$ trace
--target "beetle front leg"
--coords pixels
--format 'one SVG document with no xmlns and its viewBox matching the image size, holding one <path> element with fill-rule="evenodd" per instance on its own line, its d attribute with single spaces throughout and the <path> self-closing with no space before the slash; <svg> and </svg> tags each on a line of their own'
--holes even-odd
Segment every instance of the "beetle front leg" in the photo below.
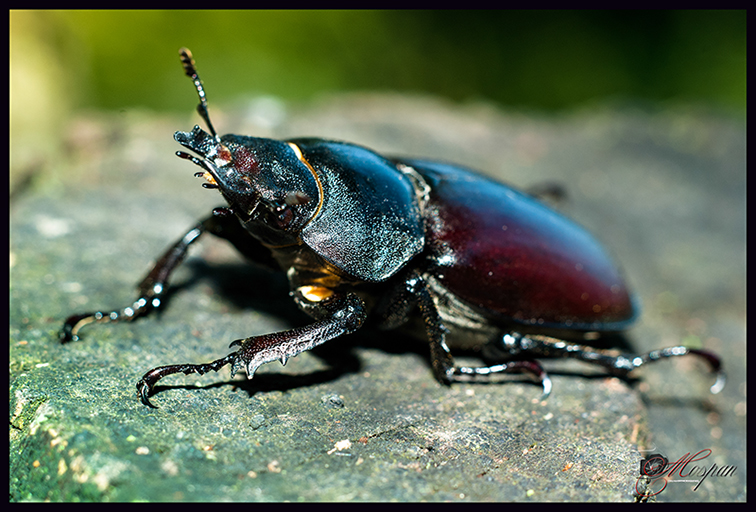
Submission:
<svg viewBox="0 0 756 512">
<path fill-rule="evenodd" d="M 257 368 L 263 364 L 277 360 L 284 364 L 290 358 L 334 338 L 354 332 L 361 327 L 367 315 L 363 301 L 354 293 L 334 293 L 324 288 L 317 288 L 320 293 L 328 296 L 320 300 L 307 300 L 300 291 L 295 292 L 295 299 L 302 309 L 321 319 L 310 325 L 285 331 L 235 340 L 230 346 L 240 346 L 239 350 L 225 357 L 209 363 L 196 365 L 190 364 L 171 365 L 156 368 L 147 372 L 137 384 L 137 390 L 142 402 L 146 405 L 154 407 L 149 401 L 148 397 L 154 386 L 160 379 L 168 375 L 178 373 L 190 374 L 194 373 L 203 374 L 211 370 L 216 371 L 229 364 L 233 365 L 231 371 L 232 377 L 243 368 L 247 374 L 248 379 L 252 379 Z M 312 287 L 308 287 L 308 295 L 312 296 Z"/>
<path fill-rule="evenodd" d="M 517 357 L 521 355 L 547 357 L 561 357 L 572 358 L 602 366 L 614 375 L 625 377 L 633 370 L 648 363 L 667 358 L 689 355 L 695 355 L 705 360 L 717 375 L 715 383 L 711 386 L 710 391 L 714 394 L 718 393 L 725 385 L 726 377 L 719 357 L 709 351 L 689 348 L 682 346 L 671 347 L 652 351 L 644 355 L 636 356 L 624 354 L 618 354 L 614 351 L 597 349 L 583 345 L 566 342 L 552 337 L 541 335 L 531 335 L 527 336 L 517 333 L 510 333 L 502 336 L 496 347 L 509 357 Z"/>
<path fill-rule="evenodd" d="M 250 259 L 270 267 L 275 265 L 269 251 L 247 234 L 235 216 L 226 214 L 222 209 L 217 209 L 214 214 L 205 219 L 190 230 L 161 256 L 139 286 L 139 297 L 130 305 L 119 311 L 103 312 L 99 311 L 74 315 L 65 320 L 60 336 L 61 343 L 79 340 L 78 332 L 82 327 L 90 323 L 104 323 L 120 321 L 131 321 L 146 314 L 162 305 L 162 296 L 167 288 L 170 275 L 184 259 L 189 248 L 203 233 L 208 232 L 231 242 L 243 254 Z"/>
<path fill-rule="evenodd" d="M 82 327 L 92 322 L 103 323 L 121 321 L 130 321 L 147 313 L 151 310 L 160 307 L 162 295 L 167 286 L 168 278 L 173 270 L 181 263 L 190 245 L 196 241 L 205 231 L 204 221 L 190 230 L 163 254 L 139 286 L 139 296 L 135 302 L 119 311 L 105 312 L 96 312 L 74 315 L 65 320 L 60 336 L 61 342 L 75 341 L 79 339 L 78 332 Z"/>
</svg>

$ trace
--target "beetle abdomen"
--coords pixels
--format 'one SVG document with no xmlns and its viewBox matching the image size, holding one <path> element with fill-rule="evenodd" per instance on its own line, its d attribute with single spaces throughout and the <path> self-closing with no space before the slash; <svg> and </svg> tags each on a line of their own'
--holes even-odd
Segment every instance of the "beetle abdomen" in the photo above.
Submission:
<svg viewBox="0 0 756 512">
<path fill-rule="evenodd" d="M 425 214 L 429 221 L 434 257 L 439 265 L 436 276 L 442 284 L 464 301 L 494 317 L 523 324 L 584 330 L 617 330 L 627 327 L 635 315 L 631 298 L 621 274 L 599 243 L 583 228 L 528 195 L 460 168 L 440 163 L 413 160 L 407 162 L 428 180 L 431 188 L 429 209 Z"/>
</svg>

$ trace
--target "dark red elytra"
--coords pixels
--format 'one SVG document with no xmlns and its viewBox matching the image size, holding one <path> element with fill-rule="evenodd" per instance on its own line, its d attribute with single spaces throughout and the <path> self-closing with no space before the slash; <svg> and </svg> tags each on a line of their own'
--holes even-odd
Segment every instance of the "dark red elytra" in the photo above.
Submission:
<svg viewBox="0 0 756 512">
<path fill-rule="evenodd" d="M 447 252 L 438 258 L 451 261 L 440 273 L 440 281 L 465 301 L 489 312 L 520 323 L 581 330 L 621 330 L 633 321 L 635 313 L 631 298 L 622 276 L 603 248 L 587 231 L 531 197 L 508 187 L 491 185 L 485 186 L 461 174 L 459 169 L 448 165 L 414 162 L 414 167 L 431 181 L 430 207 L 437 211 L 440 222 L 431 224 L 431 236 L 443 244 Z"/>
</svg>

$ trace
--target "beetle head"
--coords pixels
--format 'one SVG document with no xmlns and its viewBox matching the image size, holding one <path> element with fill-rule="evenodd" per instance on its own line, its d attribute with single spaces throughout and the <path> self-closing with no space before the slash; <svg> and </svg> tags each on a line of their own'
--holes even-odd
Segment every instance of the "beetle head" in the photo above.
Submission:
<svg viewBox="0 0 756 512">
<path fill-rule="evenodd" d="M 197 154 L 199 158 L 184 152 L 176 152 L 179 157 L 190 160 L 205 170 L 194 174 L 207 180 L 203 185 L 207 188 L 219 188 L 230 207 L 221 211 L 230 211 L 237 215 L 247 230 L 263 242 L 272 245 L 286 245 L 298 243 L 300 230 L 316 215 L 322 201 L 319 182 L 314 171 L 302 156 L 298 147 L 294 144 L 269 139 L 232 135 L 218 136 L 209 118 L 205 91 L 197 72 L 191 52 L 182 47 L 179 52 L 185 74 L 192 79 L 200 100 L 197 110 L 206 123 L 210 133 L 206 132 L 196 125 L 191 132 L 175 132 L 174 137 L 181 145 Z"/>
<path fill-rule="evenodd" d="M 205 170 L 195 174 L 206 179 L 205 188 L 218 188 L 228 203 L 231 211 L 235 213 L 249 231 L 266 243 L 273 245 L 296 243 L 300 231 L 315 214 L 318 208 L 321 196 L 317 179 L 313 171 L 305 162 L 298 147 L 294 144 L 268 139 L 233 135 L 213 136 L 197 126 L 190 132 L 176 132 L 174 137 L 181 145 L 197 154 L 202 158 L 178 151 L 177 156 L 190 160 Z"/>
</svg>

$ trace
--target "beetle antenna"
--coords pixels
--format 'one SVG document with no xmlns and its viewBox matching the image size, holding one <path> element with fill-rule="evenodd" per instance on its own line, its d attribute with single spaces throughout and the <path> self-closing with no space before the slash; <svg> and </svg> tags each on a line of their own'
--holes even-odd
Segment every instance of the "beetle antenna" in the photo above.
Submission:
<svg viewBox="0 0 756 512">
<path fill-rule="evenodd" d="M 192 79 L 199 96 L 200 102 L 197 107 L 197 111 L 206 123 L 212 135 L 217 139 L 219 138 L 210 120 L 207 107 L 207 103 L 205 91 L 201 80 L 197 73 L 194 60 L 192 54 L 188 48 L 181 48 L 179 51 L 181 61 L 186 75 Z"/>
</svg>

